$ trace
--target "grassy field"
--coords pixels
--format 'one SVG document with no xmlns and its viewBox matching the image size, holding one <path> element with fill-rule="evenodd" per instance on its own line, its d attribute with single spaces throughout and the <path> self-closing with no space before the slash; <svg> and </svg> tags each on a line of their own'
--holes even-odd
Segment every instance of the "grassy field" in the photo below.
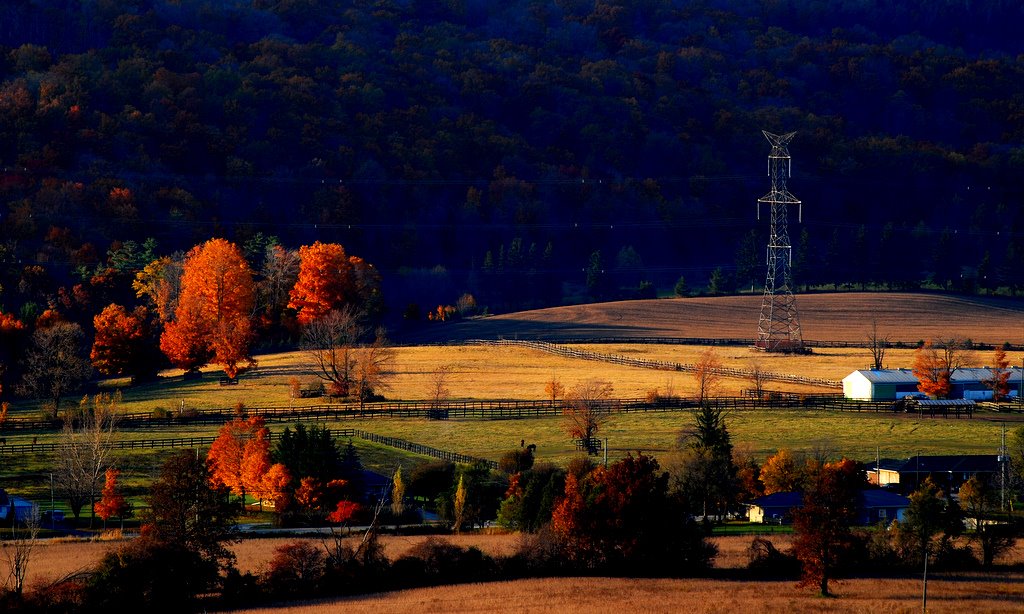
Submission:
<svg viewBox="0 0 1024 614">
<path fill-rule="evenodd" d="M 443 365 L 453 369 L 448 385 L 453 399 L 543 399 L 545 383 L 555 376 L 567 387 L 591 378 L 610 381 L 617 397 L 645 397 L 651 392 L 689 396 L 696 390 L 693 377 L 685 373 L 652 370 L 564 358 L 524 347 L 450 346 L 396 347 L 395 374 L 385 395 L 393 399 L 424 399 L 430 396 L 433 372 Z M 727 417 L 735 445 L 762 459 L 780 448 L 820 450 L 863 460 L 884 457 L 904 457 L 919 453 L 994 453 L 1003 420 L 1016 427 L 1021 416 L 980 414 L 973 420 L 918 419 L 912 416 L 887 414 L 842 414 L 801 411 L 741 411 Z M 807 338 L 862 340 L 867 314 L 876 309 L 880 330 L 896 338 L 928 337 L 914 323 L 945 318 L 950 328 L 926 330 L 995 341 L 1004 338 L 1018 342 L 1011 334 L 1024 312 L 1023 301 L 916 295 L 841 294 L 800 296 Z M 723 297 L 712 299 L 641 301 L 570 307 L 515 314 L 431 329 L 455 334 L 470 326 L 505 326 L 504 332 L 529 331 L 540 321 L 569 326 L 582 338 L 621 333 L 620 328 L 641 326 L 645 335 L 739 336 L 753 297 Z M 220 386 L 218 370 L 206 368 L 203 379 L 184 381 L 179 372 L 167 371 L 158 381 L 122 389 L 125 412 L 244 406 L 306 406 L 325 403 L 326 399 L 289 399 L 290 382 L 315 382 L 307 357 L 300 351 L 259 356 L 259 367 L 242 376 L 238 386 Z M 539 459 L 562 464 L 577 454 L 557 417 L 508 421 L 382 419 L 331 422 L 331 428 L 353 427 L 493 460 L 522 441 L 537 444 Z M 747 369 L 756 361 L 764 370 L 837 380 L 870 362 L 868 350 L 819 348 L 810 357 L 762 354 L 743 347 L 717 347 L 713 349 L 723 365 Z M 693 421 L 688 412 L 659 414 L 625 414 L 614 416 L 599 435 L 608 438 L 612 458 L 641 449 L 663 458 Z M 48 472 L 53 463 L 48 454 L 0 457 L 0 483 L 14 491 L 38 500 L 49 500 Z M 705 347 L 619 343 L 581 346 L 596 352 L 680 363 L 695 363 Z M 123 482 L 130 496 L 140 497 L 168 451 L 137 451 L 120 454 Z M 365 466 L 386 473 L 429 460 L 356 440 Z M 178 426 L 122 431 L 121 438 L 136 439 L 214 435 L 217 427 Z M 57 434 L 8 431 L 2 435 L 8 444 L 52 441 Z M 885 362 L 892 367 L 911 367 L 913 352 L 891 349 Z M 750 385 L 749 380 L 721 379 L 718 393 L 731 397 Z M 41 411 L 31 403 L 17 403 L 10 415 L 38 415 Z M 833 390 L 769 383 L 769 388 L 809 393 Z M 990 352 L 975 352 L 972 362 L 982 366 L 991 360 Z M 128 382 L 111 379 L 102 385 L 107 391 Z M 812 336 L 814 321 L 830 323 Z M 1020 364 L 1024 356 L 1011 351 L 1010 361 Z"/>
</svg>

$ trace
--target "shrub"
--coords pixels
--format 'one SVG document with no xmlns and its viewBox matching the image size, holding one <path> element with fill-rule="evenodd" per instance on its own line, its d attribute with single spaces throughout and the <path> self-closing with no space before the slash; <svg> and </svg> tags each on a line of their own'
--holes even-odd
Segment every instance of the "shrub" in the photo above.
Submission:
<svg viewBox="0 0 1024 614">
<path fill-rule="evenodd" d="M 495 578 L 497 567 L 493 559 L 475 547 L 466 548 L 458 546 L 445 539 L 432 536 L 410 549 L 407 554 L 397 560 L 393 567 L 393 576 L 409 582 L 414 585 L 427 585 L 483 581 Z"/>
<path fill-rule="evenodd" d="M 142 607 L 154 608 L 160 611 L 186 611 L 194 609 L 200 596 L 214 588 L 219 575 L 216 563 L 185 547 L 157 541 L 144 536 L 107 553 L 101 560 L 87 587 L 87 600 L 92 610 L 109 609 L 113 611 L 126 611 Z"/>
<path fill-rule="evenodd" d="M 325 554 L 322 549 L 308 542 L 294 542 L 277 547 L 266 571 L 261 578 L 261 582 L 273 596 L 307 595 L 318 592 L 320 583 L 325 573 Z"/>
<path fill-rule="evenodd" d="M 776 577 L 796 577 L 800 570 L 799 562 L 793 554 L 780 552 L 769 539 L 761 537 L 755 537 L 748 548 L 748 562 L 747 569 L 758 575 Z"/>
</svg>

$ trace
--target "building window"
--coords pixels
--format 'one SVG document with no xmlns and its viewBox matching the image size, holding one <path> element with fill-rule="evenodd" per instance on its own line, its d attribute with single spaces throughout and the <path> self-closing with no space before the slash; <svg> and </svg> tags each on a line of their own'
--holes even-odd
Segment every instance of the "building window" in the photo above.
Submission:
<svg viewBox="0 0 1024 614">
<path fill-rule="evenodd" d="M 882 520 L 887 518 L 887 513 L 886 509 L 879 509 L 878 512 L 878 517 L 881 521 Z"/>
</svg>

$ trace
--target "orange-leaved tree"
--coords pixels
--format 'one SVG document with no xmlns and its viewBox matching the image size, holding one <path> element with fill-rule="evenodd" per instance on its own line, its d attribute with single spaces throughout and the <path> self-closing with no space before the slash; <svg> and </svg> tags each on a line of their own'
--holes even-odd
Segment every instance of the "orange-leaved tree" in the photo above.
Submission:
<svg viewBox="0 0 1024 614">
<path fill-rule="evenodd" d="M 936 344 L 929 340 L 915 351 L 915 358 L 912 372 L 919 381 L 918 390 L 932 398 L 947 398 L 951 391 L 951 378 L 955 370 L 966 365 L 966 354 L 964 350 L 964 343 L 958 339 L 949 339 Z"/>
<path fill-rule="evenodd" d="M 111 304 L 93 318 L 95 330 L 94 342 L 90 354 L 93 368 L 105 375 L 121 375 L 127 373 L 137 373 L 153 365 L 146 365 L 145 348 L 149 335 L 147 309 L 141 306 L 130 312 L 123 305 Z"/>
<path fill-rule="evenodd" d="M 266 498 L 273 502 L 276 512 L 281 513 L 285 512 L 291 503 L 290 497 L 292 476 L 287 467 L 281 463 L 275 463 L 269 467 L 263 476 L 259 486 L 259 495 L 261 502 Z"/>
<path fill-rule="evenodd" d="M 251 317 L 256 296 L 252 272 L 241 251 L 237 246 L 223 239 L 212 239 L 192 249 L 186 257 L 183 267 L 180 292 L 173 322 L 168 323 L 161 338 L 161 348 L 175 365 L 186 370 L 197 368 L 210 359 L 223 367 L 229 378 L 237 375 L 239 361 L 250 360 L 249 349 L 252 338 Z"/>
<path fill-rule="evenodd" d="M 760 472 L 760 479 L 764 486 L 764 494 L 767 495 L 779 492 L 788 492 L 800 490 L 803 476 L 792 453 L 786 449 L 779 449 L 777 453 L 767 458 Z"/>
<path fill-rule="evenodd" d="M 212 444 L 206 460 L 210 466 L 211 482 L 216 486 L 224 485 L 244 500 L 247 492 L 250 492 L 254 481 L 261 481 L 269 466 L 269 446 L 265 444 L 269 436 L 262 417 L 256 416 L 248 419 L 234 419 L 221 427 L 218 437 Z"/>
<path fill-rule="evenodd" d="M 105 484 L 102 491 L 101 500 L 95 504 L 95 512 L 103 521 L 105 526 L 108 519 L 113 516 L 123 519 L 130 507 L 120 490 L 118 486 L 118 479 L 121 471 L 111 467 L 106 469 L 105 478 Z"/>
<path fill-rule="evenodd" d="M 985 379 L 983 383 L 992 390 L 994 401 L 1000 401 L 1006 398 L 1009 394 L 1009 380 L 1012 372 L 1008 369 L 1010 360 L 1003 348 L 997 348 L 994 353 L 993 362 L 990 377 Z"/>
<path fill-rule="evenodd" d="M 300 324 L 307 325 L 334 310 L 354 302 L 356 295 L 352 265 L 342 245 L 334 243 L 322 243 L 318 241 L 311 246 L 300 246 L 299 253 L 300 263 L 297 281 L 291 291 L 289 306 L 297 311 L 297 319 Z"/>
</svg>

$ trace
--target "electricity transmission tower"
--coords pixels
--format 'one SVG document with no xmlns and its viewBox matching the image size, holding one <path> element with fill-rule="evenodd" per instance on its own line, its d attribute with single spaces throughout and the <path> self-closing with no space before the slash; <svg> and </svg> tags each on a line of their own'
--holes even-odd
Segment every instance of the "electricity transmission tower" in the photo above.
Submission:
<svg viewBox="0 0 1024 614">
<path fill-rule="evenodd" d="M 787 145 L 796 133 L 777 135 L 762 130 L 772 147 L 769 157 L 768 171 L 771 182 L 771 192 L 758 199 L 758 219 L 760 219 L 761 204 L 769 204 L 771 211 L 771 226 L 767 254 L 767 275 L 759 321 L 756 348 L 768 352 L 804 352 L 804 348 L 795 298 L 792 292 L 792 252 L 787 225 L 787 207 L 791 204 L 800 206 L 801 202 L 787 190 L 786 181 L 791 173 L 791 160 Z M 800 207 L 798 219 L 802 218 L 802 207 Z"/>
</svg>

